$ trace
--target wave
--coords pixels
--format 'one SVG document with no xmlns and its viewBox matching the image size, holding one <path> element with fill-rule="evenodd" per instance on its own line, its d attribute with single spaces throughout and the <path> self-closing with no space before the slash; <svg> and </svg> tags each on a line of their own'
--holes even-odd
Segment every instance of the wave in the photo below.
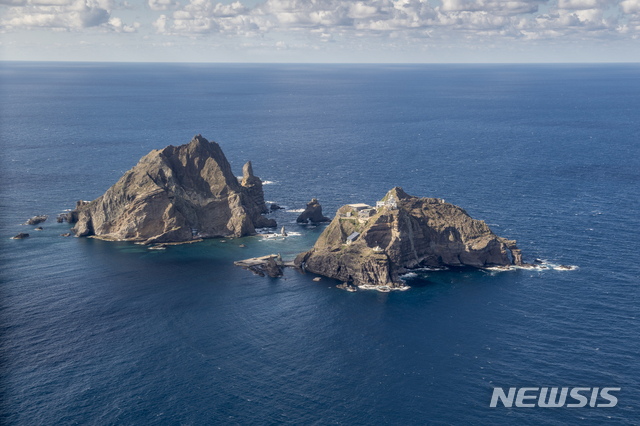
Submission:
<svg viewBox="0 0 640 426">
<path fill-rule="evenodd" d="M 273 181 L 266 180 L 262 181 L 262 184 L 265 185 L 273 184 L 277 183 L 277 181 Z"/>
<path fill-rule="evenodd" d="M 511 265 L 503 267 L 500 266 L 483 268 L 481 269 L 493 272 L 498 272 L 511 271 L 521 269 L 521 270 L 538 271 L 548 270 L 565 271 L 571 271 L 579 269 L 579 267 L 575 265 L 565 265 L 552 263 L 545 260 L 541 260 L 537 259 L 535 263 L 529 264 L 523 266 Z"/>
<path fill-rule="evenodd" d="M 300 213 L 305 211 L 305 209 L 288 209 L 290 210 L 286 210 L 286 212 L 291 213 Z"/>
<path fill-rule="evenodd" d="M 424 271 L 428 272 L 439 271 L 444 271 L 449 269 L 448 267 L 444 266 L 440 267 L 424 267 L 412 269 L 412 271 Z"/>
<path fill-rule="evenodd" d="M 409 289 L 410 287 L 405 285 L 400 287 L 379 286 L 367 284 L 364 284 L 357 287 L 362 290 L 375 290 L 380 292 L 401 291 L 405 291 Z"/>
<path fill-rule="evenodd" d="M 263 241 L 266 240 L 281 240 L 288 237 L 298 237 L 303 235 L 299 232 L 291 231 L 292 232 L 287 231 L 287 237 L 283 237 L 282 234 L 278 233 L 259 233 L 259 236 L 261 236 Z"/>
</svg>

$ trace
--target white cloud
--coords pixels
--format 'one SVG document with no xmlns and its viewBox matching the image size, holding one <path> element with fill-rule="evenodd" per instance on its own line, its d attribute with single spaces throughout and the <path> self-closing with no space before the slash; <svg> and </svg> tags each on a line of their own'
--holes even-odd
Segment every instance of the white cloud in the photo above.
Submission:
<svg viewBox="0 0 640 426">
<path fill-rule="evenodd" d="M 620 6 L 624 13 L 630 14 L 633 13 L 640 13 L 640 0 L 625 0 L 620 3 Z"/>
<path fill-rule="evenodd" d="M 114 0 L 25 0 L 21 5 L 8 7 L 0 20 L 0 27 L 10 30 L 37 28 L 47 28 L 58 31 L 79 30 L 96 27 L 104 30 L 127 33 L 134 32 L 140 27 L 140 22 L 129 25 L 124 24 L 120 19 L 111 16 L 111 11 L 115 5 Z M 6 4 L 8 0 L 1 0 Z M 13 5 L 17 2 L 13 0 Z"/>
<path fill-rule="evenodd" d="M 148 0 L 148 3 L 147 3 L 151 10 L 158 11 L 163 11 L 180 7 L 180 2 L 172 0 Z"/>
<path fill-rule="evenodd" d="M 167 18 L 165 14 L 161 15 L 160 16 L 156 21 L 152 22 L 152 26 L 156 29 L 157 32 L 161 33 L 165 33 L 167 30 Z"/>
<path fill-rule="evenodd" d="M 142 25 L 138 22 L 134 22 L 131 26 L 129 26 L 123 23 L 120 18 L 114 17 L 109 19 L 105 27 L 115 32 L 132 33 L 137 32 L 138 28 Z"/>
<path fill-rule="evenodd" d="M 368 37 L 388 37 L 395 40 L 445 39 L 460 38 L 468 40 L 498 38 L 516 39 L 577 38 L 591 37 L 594 33 L 601 37 L 634 37 L 640 35 L 640 0 L 499 0 L 441 0 L 441 5 L 435 7 L 427 0 L 266 0 L 250 8 L 238 0 L 224 4 L 215 0 L 145 0 L 149 10 L 166 12 L 158 17 L 147 21 L 156 33 L 172 36 L 198 37 L 213 34 L 225 37 L 243 36 L 248 37 L 262 36 L 268 33 L 288 33 L 288 38 L 311 38 L 318 42 L 362 39 Z M 125 24 L 120 18 L 112 16 L 111 11 L 116 8 L 115 0 L 0 0 L 6 9 L 0 21 L 0 26 L 10 29 L 42 27 L 63 30 L 79 30 L 96 27 L 115 32 L 126 33 L 135 32 L 141 27 L 141 23 Z M 117 8 L 131 8 L 130 2 L 118 0 Z"/>
</svg>

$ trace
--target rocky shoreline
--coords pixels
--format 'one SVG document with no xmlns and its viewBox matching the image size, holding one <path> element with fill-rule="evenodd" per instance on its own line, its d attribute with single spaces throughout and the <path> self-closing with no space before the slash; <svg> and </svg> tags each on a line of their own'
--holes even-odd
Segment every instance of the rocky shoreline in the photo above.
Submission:
<svg viewBox="0 0 640 426">
<path fill-rule="evenodd" d="M 496 236 L 483 221 L 474 220 L 461 208 L 434 198 L 419 198 L 408 195 L 400 187 L 391 189 L 374 207 L 363 204 L 352 204 L 341 207 L 331 223 L 320 236 L 312 249 L 296 256 L 295 263 L 298 268 L 360 286 L 364 285 L 385 286 L 391 288 L 405 287 L 399 275 L 420 267 L 469 266 L 480 268 L 493 267 L 523 266 L 521 253 L 515 241 Z"/>
<path fill-rule="evenodd" d="M 319 201 L 313 197 L 295 221 L 301 225 L 329 222 L 311 250 L 298 254 L 293 262 L 283 262 L 279 254 L 235 262 L 240 266 L 262 276 L 281 277 L 285 266 L 342 281 L 338 287 L 348 291 L 367 290 L 389 291 L 408 289 L 400 276 L 416 270 L 466 266 L 493 271 L 502 271 L 517 268 L 572 270 L 577 267 L 561 265 L 549 266 L 538 260 L 531 264 L 524 263 L 516 241 L 497 236 L 484 222 L 470 217 L 465 210 L 439 199 L 414 197 L 395 186 L 374 207 L 366 204 L 349 204 L 340 208 L 333 219 L 324 216 Z M 101 196 L 93 201 L 78 201 L 74 209 L 58 215 L 55 221 L 73 224 L 71 231 L 77 237 L 86 237 L 109 241 L 131 241 L 160 251 L 171 245 L 195 243 L 207 238 L 234 238 L 256 234 L 256 228 L 277 227 L 276 221 L 263 216 L 283 208 L 274 203 L 268 208 L 265 203 L 261 180 L 254 175 L 251 160 L 244 165 L 242 178 L 236 178 L 219 145 L 197 134 L 188 144 L 151 151 Z M 36 225 L 47 221 L 47 214 L 31 217 L 24 225 Z M 30 234 L 20 233 L 12 239 L 26 239 Z M 280 237 L 288 237 L 282 226 Z"/>
<path fill-rule="evenodd" d="M 197 134 L 190 143 L 176 147 L 171 145 L 161 150 L 155 150 L 144 157 L 101 197 L 90 202 L 78 201 L 76 208 L 67 214 L 67 222 L 76 224 L 71 231 L 78 237 L 93 236 L 109 240 L 142 242 L 148 244 L 187 242 L 204 238 L 227 237 L 239 237 L 255 233 L 255 228 L 277 226 L 276 222 L 263 216 L 270 211 L 265 204 L 261 180 L 253 174 L 251 161 L 245 163 L 241 182 L 232 174 L 231 167 L 218 144 L 209 141 Z"/>
</svg>

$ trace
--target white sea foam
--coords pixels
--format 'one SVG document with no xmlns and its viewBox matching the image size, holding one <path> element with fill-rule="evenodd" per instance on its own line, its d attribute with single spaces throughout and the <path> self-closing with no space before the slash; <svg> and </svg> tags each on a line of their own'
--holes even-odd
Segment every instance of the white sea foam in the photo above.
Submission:
<svg viewBox="0 0 640 426">
<path fill-rule="evenodd" d="M 297 237 L 302 235 L 301 233 L 297 232 L 291 232 L 287 231 L 287 237 L 283 237 L 282 234 L 276 233 L 259 233 L 263 240 L 282 240 L 288 237 Z"/>
<path fill-rule="evenodd" d="M 375 290 L 380 292 L 401 291 L 405 291 L 409 289 L 410 287 L 405 285 L 405 286 L 398 287 L 380 286 L 373 285 L 367 284 L 365 284 L 357 287 L 362 290 Z"/>
<path fill-rule="evenodd" d="M 274 239 L 281 236 L 281 234 L 273 233 L 260 233 L 260 236 L 264 239 Z"/>
<path fill-rule="evenodd" d="M 405 279 L 410 278 L 414 278 L 418 276 L 415 272 L 409 272 L 400 276 L 400 279 L 404 280 Z"/>
<path fill-rule="evenodd" d="M 575 265 L 563 265 L 551 263 L 544 260 L 539 261 L 539 262 L 522 266 L 511 265 L 506 267 L 491 267 L 481 268 L 484 270 L 494 272 L 501 272 L 517 270 L 541 271 L 546 270 L 568 271 L 580 269 Z"/>
<path fill-rule="evenodd" d="M 514 270 L 517 268 L 513 266 L 503 267 L 498 266 L 496 267 L 486 267 L 481 269 L 486 270 L 494 272 L 503 272 L 507 271 Z"/>
<path fill-rule="evenodd" d="M 428 272 L 439 271 L 444 271 L 449 269 L 448 267 L 444 266 L 442 267 L 424 267 L 412 269 L 412 271 L 424 271 Z"/>
<path fill-rule="evenodd" d="M 300 213 L 305 211 L 305 209 L 289 209 L 291 210 L 286 210 L 286 212 L 291 213 Z"/>
<path fill-rule="evenodd" d="M 274 181 L 265 180 L 261 182 L 263 183 L 261 184 L 265 185 L 274 184 L 278 182 Z"/>
</svg>

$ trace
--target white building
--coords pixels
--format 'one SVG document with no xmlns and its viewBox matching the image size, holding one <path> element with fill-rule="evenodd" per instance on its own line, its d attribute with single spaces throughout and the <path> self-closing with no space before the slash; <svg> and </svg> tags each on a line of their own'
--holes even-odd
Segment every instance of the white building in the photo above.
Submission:
<svg viewBox="0 0 640 426">
<path fill-rule="evenodd" d="M 386 202 L 384 201 L 377 201 L 376 204 L 376 208 L 387 207 L 392 209 L 396 209 L 397 207 L 397 203 L 395 197 L 391 194 L 390 194 Z"/>
</svg>

